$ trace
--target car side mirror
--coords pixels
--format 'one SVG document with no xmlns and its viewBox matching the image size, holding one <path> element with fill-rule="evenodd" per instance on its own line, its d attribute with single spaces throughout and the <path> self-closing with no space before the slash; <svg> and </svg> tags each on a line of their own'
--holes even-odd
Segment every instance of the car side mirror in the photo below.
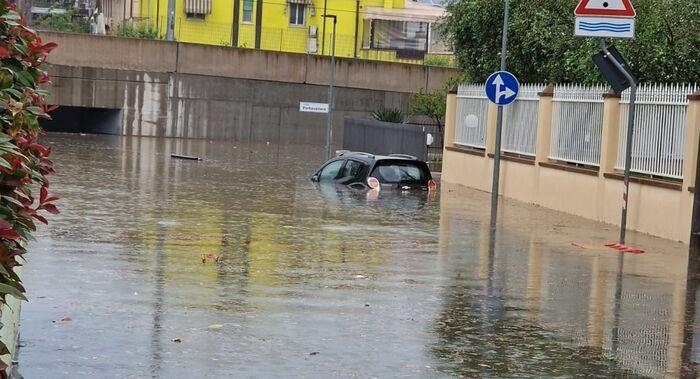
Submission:
<svg viewBox="0 0 700 379">
<path fill-rule="evenodd" d="M 318 180 L 319 178 L 317 174 L 314 175 L 309 179 L 314 182 L 318 182 Z"/>
</svg>

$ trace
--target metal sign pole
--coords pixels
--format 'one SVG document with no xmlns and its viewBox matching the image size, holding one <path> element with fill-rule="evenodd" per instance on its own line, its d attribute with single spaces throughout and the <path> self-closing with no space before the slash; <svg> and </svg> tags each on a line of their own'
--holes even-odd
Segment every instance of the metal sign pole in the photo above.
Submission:
<svg viewBox="0 0 700 379">
<path fill-rule="evenodd" d="M 326 158 L 329 159 L 332 157 L 332 121 L 333 99 L 334 76 L 335 60 L 335 49 L 336 27 L 337 17 L 334 15 L 324 14 L 323 18 L 332 18 L 333 22 L 333 32 L 331 46 L 330 78 L 329 85 L 329 92 L 326 137 Z"/>
<path fill-rule="evenodd" d="M 496 134 L 494 156 L 494 162 L 491 201 L 491 226 L 495 227 L 497 216 L 499 191 L 500 169 L 501 136 L 502 132 L 503 106 L 498 106 L 497 117 Z M 501 72 L 506 70 L 506 60 L 508 37 L 509 2 L 510 0 L 505 0 L 503 29 L 502 40 L 501 61 L 500 68 Z"/>
<path fill-rule="evenodd" d="M 624 182 L 622 209 L 619 241 L 620 245 L 625 243 L 628 204 L 629 192 L 629 182 L 631 165 L 631 161 L 635 107 L 637 85 L 634 78 L 630 74 L 615 58 L 607 49 L 604 38 L 600 38 L 600 47 L 606 56 L 613 64 L 626 78 L 630 84 L 630 97 L 627 126 L 625 160 L 624 173 Z"/>
</svg>

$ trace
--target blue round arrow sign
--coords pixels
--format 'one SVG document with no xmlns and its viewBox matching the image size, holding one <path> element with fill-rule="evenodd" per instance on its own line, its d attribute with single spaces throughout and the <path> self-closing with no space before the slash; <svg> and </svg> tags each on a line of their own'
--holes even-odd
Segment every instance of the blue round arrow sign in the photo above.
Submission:
<svg viewBox="0 0 700 379">
<path fill-rule="evenodd" d="M 511 73 L 507 71 L 498 71 L 491 74 L 488 78 L 485 84 L 485 92 L 489 100 L 495 104 L 501 106 L 507 105 L 513 102 L 517 97 L 519 90 L 519 83 L 516 77 Z"/>
</svg>

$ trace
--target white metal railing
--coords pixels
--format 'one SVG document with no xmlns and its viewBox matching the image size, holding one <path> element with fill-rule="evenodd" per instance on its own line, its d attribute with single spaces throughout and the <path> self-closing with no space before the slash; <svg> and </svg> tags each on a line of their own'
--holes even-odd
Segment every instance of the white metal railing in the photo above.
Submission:
<svg viewBox="0 0 700 379">
<path fill-rule="evenodd" d="M 600 145 L 602 129 L 603 105 L 602 94 L 607 90 L 603 85 L 587 86 L 569 84 L 556 86 L 554 91 L 550 159 L 595 166 L 600 166 Z"/>
<path fill-rule="evenodd" d="M 486 148 L 486 132 L 488 108 L 488 100 L 485 94 L 483 85 L 475 84 L 464 84 L 459 86 L 458 91 L 456 109 L 457 107 L 454 144 L 471 147 L 482 148 Z"/>
<path fill-rule="evenodd" d="M 687 102 L 687 95 L 693 93 L 698 86 L 687 84 L 647 84 L 638 86 L 633 135 L 631 166 L 632 172 L 678 179 L 683 179 L 683 163 Z M 616 169 L 623 170 L 625 161 L 627 126 L 629 107 L 629 89 L 623 93 L 620 109 L 620 122 L 617 154 Z"/>
<path fill-rule="evenodd" d="M 503 140 L 502 147 L 502 151 L 534 156 L 535 152 L 537 128 L 539 99 L 538 94 L 546 86 L 542 84 L 522 84 L 519 89 L 519 93 L 516 101 L 510 105 L 505 107 L 504 112 L 503 132 L 502 136 Z"/>
</svg>

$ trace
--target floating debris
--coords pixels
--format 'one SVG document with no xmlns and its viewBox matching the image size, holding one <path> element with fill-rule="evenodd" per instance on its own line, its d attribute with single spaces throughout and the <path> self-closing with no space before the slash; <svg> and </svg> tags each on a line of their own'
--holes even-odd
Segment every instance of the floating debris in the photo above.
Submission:
<svg viewBox="0 0 700 379">
<path fill-rule="evenodd" d="M 209 252 L 205 253 L 202 253 L 201 257 L 202 263 L 206 263 L 206 261 L 212 261 L 217 263 L 221 263 L 223 259 L 219 256 L 213 253 Z"/>
<path fill-rule="evenodd" d="M 195 156 L 190 156 L 178 154 L 171 154 L 171 156 L 172 158 L 188 160 L 193 160 L 200 161 L 201 159 L 201 157 Z"/>
</svg>

